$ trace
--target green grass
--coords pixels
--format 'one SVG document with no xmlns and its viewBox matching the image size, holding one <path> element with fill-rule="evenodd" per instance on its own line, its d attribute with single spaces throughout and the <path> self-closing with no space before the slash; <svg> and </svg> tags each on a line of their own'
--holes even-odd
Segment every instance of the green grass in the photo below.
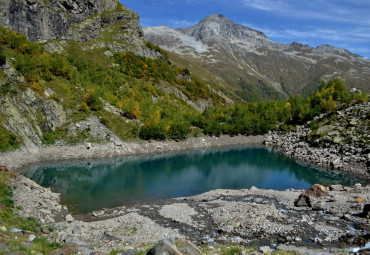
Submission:
<svg viewBox="0 0 370 255">
<path fill-rule="evenodd" d="M 0 152 L 3 152 L 16 149 L 19 148 L 20 144 L 20 143 L 16 135 L 10 131 L 5 128 L 0 122 Z"/>
</svg>

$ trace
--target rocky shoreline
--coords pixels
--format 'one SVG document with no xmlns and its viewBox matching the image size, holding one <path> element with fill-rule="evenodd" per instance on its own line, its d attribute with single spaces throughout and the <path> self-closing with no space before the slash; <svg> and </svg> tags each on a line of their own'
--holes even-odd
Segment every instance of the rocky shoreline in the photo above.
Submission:
<svg viewBox="0 0 370 255">
<path fill-rule="evenodd" d="M 303 163 L 352 175 L 355 175 L 370 181 L 370 147 L 369 143 L 370 139 L 368 128 L 369 128 L 369 116 L 370 102 L 352 105 L 343 110 L 334 113 L 322 114 L 316 117 L 312 120 L 301 126 L 296 126 L 293 131 L 287 133 L 277 132 L 270 132 L 263 143 L 267 146 L 279 149 L 285 155 Z"/>
<path fill-rule="evenodd" d="M 282 152 L 285 155 L 296 160 L 301 163 L 314 166 L 323 169 L 329 169 L 329 170 L 356 176 L 370 180 L 370 168 L 368 154 L 358 155 L 352 153 L 346 154 L 342 153 L 343 149 L 340 147 L 322 148 L 312 147 L 307 143 L 306 138 L 311 131 L 310 129 L 300 126 L 298 126 L 295 132 L 290 132 L 285 134 L 274 132 L 269 133 L 264 142 L 266 146 L 275 148 Z"/>
<path fill-rule="evenodd" d="M 343 252 L 347 247 L 364 247 L 369 244 L 369 217 L 370 185 L 363 187 L 359 184 L 352 187 L 332 186 L 326 197 L 308 198 L 307 204 L 296 204 L 297 199 L 304 190 L 292 190 L 280 191 L 252 188 L 248 190 L 215 190 L 193 197 L 161 200 L 95 211 L 86 215 L 70 215 L 66 206 L 60 205 L 60 196 L 20 175 L 15 180 L 14 199 L 15 205 L 24 208 L 17 213 L 24 217 L 34 217 L 53 230 L 43 234 L 50 240 L 65 244 L 67 248 L 85 255 L 93 252 L 108 253 L 114 249 L 127 252 L 122 254 L 134 254 L 145 251 L 156 243 L 165 240 L 175 241 L 190 240 L 194 245 L 208 250 L 210 254 L 217 253 L 217 245 L 235 245 L 247 247 L 260 247 L 261 252 L 277 249 L 289 251 L 296 251 L 307 254 L 327 254 Z M 266 136 L 205 137 L 193 138 L 178 142 L 174 141 L 161 141 L 121 143 L 116 141 L 104 144 L 86 144 L 74 146 L 60 146 L 42 147 L 33 153 L 23 150 L 0 154 L 0 164 L 16 171 L 27 165 L 45 161 L 92 158 L 103 158 L 137 154 L 145 154 L 240 144 L 263 144 L 276 148 L 286 155 L 299 161 L 362 176 L 368 179 L 368 169 L 363 158 L 357 161 L 346 160 L 346 155 L 339 157 L 337 152 L 327 155 L 333 151 L 326 148 L 312 148 L 304 140 L 310 131 L 304 127 L 297 127 L 296 132 L 284 134 L 270 133 Z M 351 160 L 357 157 L 347 156 Z"/>
<path fill-rule="evenodd" d="M 0 165 L 4 165 L 16 172 L 23 167 L 41 162 L 62 160 L 79 159 L 90 159 L 107 158 L 131 155 L 160 153 L 201 148 L 207 148 L 221 146 L 256 144 L 262 144 L 264 140 L 264 136 L 240 136 L 229 136 L 211 137 L 207 136 L 203 137 L 195 137 L 184 140 L 178 141 L 169 140 L 165 141 L 147 141 L 123 142 L 120 140 L 115 140 L 111 142 L 100 144 L 86 143 L 74 146 L 57 145 L 53 146 L 43 146 L 29 152 L 24 147 L 18 150 L 5 153 L 0 153 Z"/>
<path fill-rule="evenodd" d="M 307 254 L 327 254 L 344 252 L 347 247 L 363 247 L 370 242 L 369 235 L 369 205 L 365 205 L 370 199 L 370 185 L 365 187 L 358 184 L 353 187 L 331 186 L 329 190 L 319 184 L 307 191 L 290 189 L 285 191 L 266 190 L 254 188 L 247 190 L 214 190 L 197 196 L 148 202 L 97 211 L 84 215 L 70 215 L 65 207 L 61 206 L 59 195 L 41 187 L 32 181 L 22 176 L 18 176 L 15 182 L 14 197 L 15 205 L 24 208 L 17 213 L 25 217 L 36 217 L 53 230 L 44 235 L 50 240 L 63 243 L 81 254 L 89 254 L 93 252 L 108 253 L 113 250 L 120 250 L 126 254 L 135 254 L 146 250 L 161 240 L 189 240 L 198 247 L 213 249 L 219 245 L 237 245 L 262 248 L 270 251 L 275 249 L 293 250 Z"/>
</svg>

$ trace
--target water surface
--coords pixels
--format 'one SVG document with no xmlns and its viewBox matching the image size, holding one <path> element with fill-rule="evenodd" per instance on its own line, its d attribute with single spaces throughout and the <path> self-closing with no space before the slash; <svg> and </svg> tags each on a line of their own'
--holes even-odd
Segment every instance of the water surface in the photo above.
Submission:
<svg viewBox="0 0 370 255">
<path fill-rule="evenodd" d="M 24 170 L 23 174 L 45 187 L 49 187 L 62 195 L 62 203 L 69 205 L 74 213 L 86 213 L 94 210 L 113 207 L 140 201 L 189 196 L 215 189 L 236 189 L 249 188 L 253 186 L 260 188 L 283 190 L 290 188 L 299 189 L 305 189 L 316 183 L 325 185 L 338 184 L 351 185 L 359 181 L 344 175 L 339 175 L 300 165 L 293 160 L 264 147 L 236 146 L 220 148 L 204 149 L 152 155 L 130 156 L 120 158 L 106 159 L 62 161 L 34 165 Z"/>
</svg>

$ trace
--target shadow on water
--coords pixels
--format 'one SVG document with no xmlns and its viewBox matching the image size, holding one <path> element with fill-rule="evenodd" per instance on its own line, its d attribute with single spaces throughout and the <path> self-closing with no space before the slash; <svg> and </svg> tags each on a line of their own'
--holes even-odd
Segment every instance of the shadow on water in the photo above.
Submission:
<svg viewBox="0 0 370 255">
<path fill-rule="evenodd" d="M 350 185 L 360 181 L 343 175 L 339 175 L 304 166 L 280 154 L 262 147 L 233 146 L 233 147 L 205 149 L 162 154 L 134 156 L 109 159 L 62 161 L 34 165 L 24 169 L 23 174 L 45 187 L 49 187 L 54 191 L 61 193 L 63 203 L 70 205 L 75 213 L 84 213 L 103 208 L 108 208 L 139 201 L 167 198 L 190 196 L 215 189 L 234 189 L 249 188 L 253 186 L 261 188 L 283 190 L 288 188 L 305 189 L 316 183 L 325 185 L 338 184 Z"/>
</svg>

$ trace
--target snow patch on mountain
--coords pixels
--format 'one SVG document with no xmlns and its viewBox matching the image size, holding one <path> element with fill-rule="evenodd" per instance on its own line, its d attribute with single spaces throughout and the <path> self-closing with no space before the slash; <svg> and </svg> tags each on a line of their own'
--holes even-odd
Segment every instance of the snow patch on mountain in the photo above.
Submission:
<svg viewBox="0 0 370 255">
<path fill-rule="evenodd" d="M 160 26 L 158 27 L 144 27 L 143 30 L 146 35 L 150 38 L 151 34 L 161 37 L 168 42 L 166 44 L 162 44 L 165 49 L 173 51 L 177 53 L 182 53 L 184 49 L 189 47 L 194 49 L 198 53 L 202 53 L 209 52 L 209 47 L 201 42 L 196 40 L 195 38 L 182 33 L 172 28 L 165 26 Z"/>
</svg>

